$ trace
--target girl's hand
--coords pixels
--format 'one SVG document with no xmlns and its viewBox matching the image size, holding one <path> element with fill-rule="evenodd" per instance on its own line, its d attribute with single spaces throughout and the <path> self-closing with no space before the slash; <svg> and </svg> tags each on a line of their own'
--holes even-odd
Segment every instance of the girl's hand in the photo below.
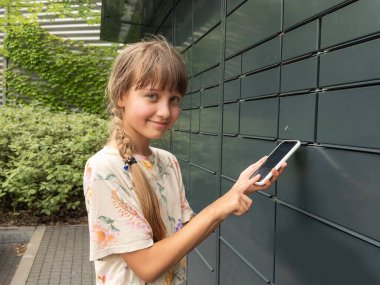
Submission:
<svg viewBox="0 0 380 285">
<path fill-rule="evenodd" d="M 258 161 L 254 164 L 251 165 L 243 171 L 240 175 L 238 180 L 235 185 L 242 191 L 246 194 L 250 194 L 256 191 L 268 189 L 277 179 L 282 172 L 283 172 L 287 165 L 286 161 L 282 164 L 279 170 L 277 170 L 273 168 L 271 172 L 272 172 L 272 176 L 270 180 L 269 180 L 263 185 L 256 185 L 255 182 L 256 182 L 260 179 L 260 175 L 256 175 L 256 176 L 249 179 L 250 176 L 264 163 L 268 156 L 264 156 Z"/>
<path fill-rule="evenodd" d="M 262 157 L 259 161 L 245 169 L 240 175 L 239 178 L 232 188 L 224 195 L 216 201 L 214 203 L 218 210 L 219 208 L 219 218 L 224 219 L 229 215 L 233 213 L 238 216 L 243 214 L 248 211 L 251 206 L 253 202 L 248 196 L 250 194 L 256 191 L 260 190 L 264 190 L 270 187 L 272 183 L 276 181 L 279 175 L 283 172 L 286 167 L 286 163 L 284 163 L 278 171 L 272 168 L 272 173 L 273 175 L 271 179 L 267 181 L 264 185 L 260 186 L 255 184 L 260 178 L 260 174 L 255 176 L 250 179 L 249 178 L 266 159 L 268 157 Z"/>
</svg>

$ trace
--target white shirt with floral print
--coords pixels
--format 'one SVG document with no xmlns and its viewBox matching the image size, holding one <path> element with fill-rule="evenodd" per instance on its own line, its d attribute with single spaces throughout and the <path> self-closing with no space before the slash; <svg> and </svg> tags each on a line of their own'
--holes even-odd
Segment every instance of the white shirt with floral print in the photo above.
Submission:
<svg viewBox="0 0 380 285">
<path fill-rule="evenodd" d="M 147 248 L 153 245 L 152 232 L 151 228 L 144 217 L 132 184 L 132 177 L 129 171 L 124 169 L 125 163 L 116 148 L 106 146 L 87 161 L 84 176 L 84 192 L 88 214 L 90 237 L 90 260 L 95 262 L 96 284 L 105 284 L 146 285 L 144 281 L 138 278 L 128 266 L 120 254 Z M 160 201 L 161 215 L 166 227 L 169 236 L 182 228 L 183 224 L 189 221 L 193 213 L 186 199 L 182 178 L 178 162 L 174 155 L 164 150 L 151 147 L 152 155 L 147 157 L 135 155 L 137 162 L 144 170 Z M 186 263 L 184 258 L 174 267 L 151 284 L 158 285 L 174 285 L 183 283 L 186 276 Z"/>
</svg>

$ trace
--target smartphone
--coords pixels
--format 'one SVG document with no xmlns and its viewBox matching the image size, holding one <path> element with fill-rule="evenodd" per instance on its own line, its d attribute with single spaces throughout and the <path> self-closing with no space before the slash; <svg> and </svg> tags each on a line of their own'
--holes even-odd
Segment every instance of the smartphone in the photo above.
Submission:
<svg viewBox="0 0 380 285">
<path fill-rule="evenodd" d="M 273 176 L 271 171 L 274 167 L 277 171 L 281 167 L 282 163 L 286 161 L 300 146 L 300 141 L 296 140 L 284 140 L 273 150 L 265 161 L 250 177 L 251 178 L 260 173 L 260 178 L 255 184 L 259 185 L 263 185 Z"/>
</svg>

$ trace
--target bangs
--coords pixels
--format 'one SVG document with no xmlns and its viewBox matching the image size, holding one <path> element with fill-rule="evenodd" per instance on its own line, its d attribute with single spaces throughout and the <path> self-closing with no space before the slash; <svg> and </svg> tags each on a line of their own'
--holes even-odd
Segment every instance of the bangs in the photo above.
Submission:
<svg viewBox="0 0 380 285">
<path fill-rule="evenodd" d="M 138 70 L 135 70 L 134 75 L 134 83 L 136 90 L 150 86 L 152 88 L 160 90 L 167 90 L 171 92 L 175 91 L 183 96 L 187 91 L 187 75 L 185 66 L 183 60 L 179 54 L 167 47 L 161 45 L 156 47 L 154 50 L 144 51 L 139 63 L 135 66 L 139 66 Z"/>
</svg>

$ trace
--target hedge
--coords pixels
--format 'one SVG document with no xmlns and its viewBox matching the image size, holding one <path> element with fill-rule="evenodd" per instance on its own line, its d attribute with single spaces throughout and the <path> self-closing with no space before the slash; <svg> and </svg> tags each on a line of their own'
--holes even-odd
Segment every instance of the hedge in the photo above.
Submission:
<svg viewBox="0 0 380 285">
<path fill-rule="evenodd" d="M 86 160 L 104 145 L 108 136 L 108 122 L 95 115 L 83 113 L 55 112 L 46 107 L 31 105 L 32 106 L 0 107 L 0 125 L 2 129 L 0 133 L 0 199 L 2 199 L 2 211 L 17 211 L 27 209 L 31 210 L 35 216 L 76 216 L 83 215 L 85 211 L 82 184 L 83 173 Z"/>
</svg>

